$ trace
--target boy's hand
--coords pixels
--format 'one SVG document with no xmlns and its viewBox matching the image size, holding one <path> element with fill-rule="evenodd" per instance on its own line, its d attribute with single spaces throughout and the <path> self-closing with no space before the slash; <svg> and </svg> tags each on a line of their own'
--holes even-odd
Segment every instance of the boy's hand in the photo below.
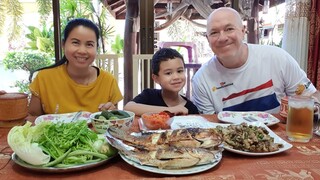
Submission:
<svg viewBox="0 0 320 180">
<path fill-rule="evenodd" d="M 169 111 L 175 114 L 176 115 L 187 115 L 188 113 L 188 109 L 183 106 L 185 105 L 178 105 L 176 106 L 171 107 L 170 106 Z"/>
</svg>

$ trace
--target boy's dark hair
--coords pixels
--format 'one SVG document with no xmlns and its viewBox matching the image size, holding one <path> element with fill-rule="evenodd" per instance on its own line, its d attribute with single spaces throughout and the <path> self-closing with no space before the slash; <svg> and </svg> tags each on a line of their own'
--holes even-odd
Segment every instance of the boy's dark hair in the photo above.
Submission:
<svg viewBox="0 0 320 180">
<path fill-rule="evenodd" d="M 99 29 L 95 23 L 88 19 L 82 18 L 76 18 L 69 21 L 66 26 L 63 33 L 63 37 L 62 41 L 65 42 L 69 36 L 70 32 L 75 28 L 79 26 L 83 26 L 92 30 L 95 32 L 97 43 L 97 48 L 99 45 L 99 39 L 100 33 Z M 38 69 L 31 73 L 29 77 L 29 78 L 30 83 L 34 72 L 39 71 L 45 69 L 53 68 L 61 65 L 66 63 L 68 61 L 64 55 L 61 60 L 57 61 L 55 64 L 45 67 Z"/>
<path fill-rule="evenodd" d="M 164 61 L 168 61 L 170 59 L 178 58 L 182 59 L 184 66 L 185 64 L 183 57 L 179 52 L 174 49 L 170 48 L 161 48 L 153 55 L 151 63 L 152 73 L 153 74 L 158 75 L 160 66 L 160 63 Z"/>
</svg>

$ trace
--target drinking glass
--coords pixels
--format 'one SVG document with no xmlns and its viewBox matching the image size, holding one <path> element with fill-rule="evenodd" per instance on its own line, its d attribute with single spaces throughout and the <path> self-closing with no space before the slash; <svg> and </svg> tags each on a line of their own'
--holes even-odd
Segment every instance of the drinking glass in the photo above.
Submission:
<svg viewBox="0 0 320 180">
<path fill-rule="evenodd" d="M 286 132 L 289 140 L 291 141 L 300 142 L 308 142 L 312 138 L 314 129 L 313 130 L 314 124 L 318 124 L 318 119 L 315 119 L 315 123 L 314 120 L 314 108 L 318 108 L 317 109 L 316 113 L 319 113 L 319 106 L 315 104 L 314 99 L 310 97 L 304 96 L 291 96 L 289 97 L 288 98 L 288 106 L 289 108 L 287 118 Z"/>
</svg>

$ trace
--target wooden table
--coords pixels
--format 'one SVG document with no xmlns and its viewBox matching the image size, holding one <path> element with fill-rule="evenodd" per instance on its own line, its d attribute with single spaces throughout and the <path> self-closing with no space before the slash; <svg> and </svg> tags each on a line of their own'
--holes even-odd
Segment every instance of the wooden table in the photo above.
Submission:
<svg viewBox="0 0 320 180">
<path fill-rule="evenodd" d="M 128 164 L 119 157 L 119 156 L 105 164 L 95 168 L 79 172 L 63 173 L 58 174 L 48 173 L 42 173 L 31 171 L 21 167 L 13 162 L 12 159 L 6 166 L 6 164 L 11 157 L 0 154 L 0 179 L 42 179 L 58 179 L 62 178 L 73 179 L 92 179 L 96 180 L 101 179 L 146 179 L 153 178 L 178 179 L 222 179 L 235 180 L 244 179 L 248 180 L 253 179 L 268 179 L 272 180 L 279 179 L 306 179 L 310 180 L 315 179 L 320 179 L 320 137 L 314 136 L 309 143 L 290 143 L 294 146 L 285 152 L 273 155 L 267 156 L 252 157 L 236 154 L 230 152 L 224 151 L 222 160 L 218 165 L 204 172 L 196 174 L 181 176 L 175 176 L 155 174 L 138 169 Z M 270 127 L 277 135 L 286 140 L 285 129 L 285 123 L 279 123 Z M 8 146 L 6 138 L 10 128 L 0 128 L 0 148 L 1 150 Z M 216 115 L 204 115 L 209 121 L 218 122 Z M 137 117 L 133 124 L 132 130 L 137 130 L 138 128 Z M 11 153 L 13 152 L 8 148 L 0 152 L 5 153 Z"/>
</svg>

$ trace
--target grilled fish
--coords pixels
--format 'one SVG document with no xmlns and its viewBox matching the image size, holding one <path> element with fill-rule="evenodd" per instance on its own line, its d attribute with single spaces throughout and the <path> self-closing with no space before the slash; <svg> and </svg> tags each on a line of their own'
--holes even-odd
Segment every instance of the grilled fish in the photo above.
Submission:
<svg viewBox="0 0 320 180">
<path fill-rule="evenodd" d="M 113 127 L 109 127 L 108 132 L 114 137 L 120 139 L 126 144 L 134 147 L 138 149 L 142 149 L 152 151 L 160 149 L 164 149 L 170 147 L 179 147 L 202 148 L 213 148 L 219 146 L 222 142 L 222 138 L 215 129 L 191 128 L 184 129 L 168 130 L 160 132 L 152 132 L 138 136 L 131 135 L 130 132 L 125 131 L 119 128 Z"/>
</svg>

